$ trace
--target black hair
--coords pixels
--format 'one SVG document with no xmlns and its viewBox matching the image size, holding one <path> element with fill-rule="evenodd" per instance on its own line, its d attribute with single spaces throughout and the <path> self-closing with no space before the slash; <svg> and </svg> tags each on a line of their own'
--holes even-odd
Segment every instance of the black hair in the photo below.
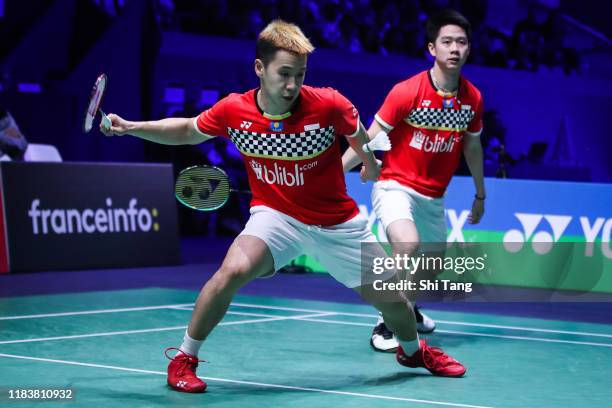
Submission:
<svg viewBox="0 0 612 408">
<path fill-rule="evenodd" d="M 263 39 L 258 39 L 256 43 L 256 59 L 260 59 L 265 67 L 267 66 L 269 62 L 273 59 L 276 53 L 280 48 L 275 45 L 271 41 Z"/>
<path fill-rule="evenodd" d="M 427 20 L 426 31 L 428 43 L 435 43 L 436 40 L 442 27 L 448 25 L 455 25 L 460 27 L 465 31 L 468 41 L 471 42 L 471 26 L 468 20 L 460 13 L 454 10 L 443 10 L 433 15 Z"/>
</svg>

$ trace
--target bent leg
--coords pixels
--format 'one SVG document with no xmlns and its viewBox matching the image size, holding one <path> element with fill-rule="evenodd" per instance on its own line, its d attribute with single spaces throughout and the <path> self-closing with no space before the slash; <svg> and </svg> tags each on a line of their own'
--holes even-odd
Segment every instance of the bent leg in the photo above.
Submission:
<svg viewBox="0 0 612 408">
<path fill-rule="evenodd" d="M 386 323 L 395 334 L 400 343 L 396 352 L 396 359 L 401 365 L 412 368 L 421 367 L 425 368 L 436 376 L 453 377 L 462 377 L 466 371 L 464 366 L 439 348 L 429 346 L 426 341 L 418 338 L 416 327 L 415 315 L 410 304 L 399 291 L 393 296 L 397 301 L 377 301 L 370 297 L 364 298 L 381 312 Z M 355 289 L 360 293 L 369 290 L 367 287 L 363 286 Z"/>
<path fill-rule="evenodd" d="M 385 323 L 394 333 L 400 341 L 413 341 L 417 339 L 417 324 L 415 315 L 411 304 L 402 292 L 399 291 L 385 294 L 385 299 L 382 298 L 380 294 L 372 293 L 376 290 L 370 285 L 365 285 L 353 289 L 361 295 L 363 299 L 374 306 L 381 314 Z"/>
<path fill-rule="evenodd" d="M 191 338 L 203 341 L 224 316 L 237 290 L 252 280 L 259 276 L 267 273 L 274 268 L 274 262 L 271 252 L 264 241 L 256 237 L 248 235 L 239 235 L 229 249 L 220 268 L 204 286 L 198 296 L 189 326 L 188 333 Z"/>
<path fill-rule="evenodd" d="M 386 231 L 389 241 L 392 245 L 393 251 L 393 255 L 411 256 L 417 252 L 420 244 L 420 240 L 418 231 L 415 222 L 409 219 L 399 219 L 394 221 L 387 227 Z"/>
</svg>

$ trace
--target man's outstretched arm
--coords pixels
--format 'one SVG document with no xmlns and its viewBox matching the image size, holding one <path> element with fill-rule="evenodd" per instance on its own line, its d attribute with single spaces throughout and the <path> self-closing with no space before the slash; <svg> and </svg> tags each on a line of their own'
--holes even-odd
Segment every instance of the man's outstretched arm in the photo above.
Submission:
<svg viewBox="0 0 612 408">
<path fill-rule="evenodd" d="M 107 127 L 100 123 L 100 131 L 107 136 L 115 136 L 130 135 L 156 143 L 168 145 L 194 145 L 205 141 L 215 136 L 207 135 L 199 131 L 195 122 L 196 118 L 168 118 L 155 121 L 128 121 L 115 114 L 109 114 L 108 117 L 111 122 L 111 126 Z"/>
</svg>

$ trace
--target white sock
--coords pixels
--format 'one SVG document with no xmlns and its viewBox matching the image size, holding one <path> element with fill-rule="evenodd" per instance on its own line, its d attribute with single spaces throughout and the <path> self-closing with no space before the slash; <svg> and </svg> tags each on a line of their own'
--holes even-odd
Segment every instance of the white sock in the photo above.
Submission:
<svg viewBox="0 0 612 408">
<path fill-rule="evenodd" d="M 376 323 L 376 325 L 380 325 L 379 324 L 384 322 L 384 320 L 381 313 L 379 313 L 378 319 Z"/>
<path fill-rule="evenodd" d="M 420 349 L 420 345 L 418 333 L 416 339 L 407 341 L 398 339 L 398 341 L 401 345 L 404 352 L 407 356 L 410 356 Z"/>
<path fill-rule="evenodd" d="M 179 349 L 183 353 L 198 357 L 197 356 L 203 343 L 203 340 L 196 340 L 190 337 L 187 330 L 186 331 L 184 337 L 183 342 Z"/>
</svg>

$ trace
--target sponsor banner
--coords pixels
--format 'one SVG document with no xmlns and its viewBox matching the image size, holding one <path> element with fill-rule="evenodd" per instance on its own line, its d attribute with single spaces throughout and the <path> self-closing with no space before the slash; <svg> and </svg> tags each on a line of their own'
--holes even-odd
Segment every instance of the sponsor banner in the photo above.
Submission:
<svg viewBox="0 0 612 408">
<path fill-rule="evenodd" d="M 551 289 L 558 289 L 612 293 L 612 245 L 610 241 L 612 233 L 612 185 L 592 183 L 580 183 L 498 179 L 486 179 L 487 197 L 485 207 L 485 216 L 479 224 L 471 225 L 467 222 L 475 192 L 472 177 L 453 177 L 445 198 L 445 213 L 448 230 L 447 243 L 501 243 L 488 248 L 495 256 L 498 266 L 496 272 L 479 278 L 480 283 Z M 346 175 L 348 192 L 357 202 L 362 213 L 368 217 L 370 225 L 381 241 L 385 242 L 386 238 L 372 209 L 371 200 L 372 183 L 362 184 L 357 173 L 351 173 Z M 543 261 L 547 265 L 566 265 L 547 260 L 547 255 L 559 253 L 557 243 L 580 243 L 584 244 L 563 247 L 561 259 L 568 253 L 572 253 L 572 264 L 576 269 L 560 282 L 555 269 L 540 270 Z M 316 271 L 323 271 L 322 267 L 309 258 L 300 258 L 298 263 L 309 267 Z M 468 275 L 463 278 L 477 282 Z M 597 270 L 591 270 L 594 264 Z"/>
<path fill-rule="evenodd" d="M 468 177 L 454 177 L 445 198 L 445 206 L 447 210 L 447 223 L 454 217 L 455 225 L 448 225 L 458 230 L 453 240 L 468 240 L 478 236 L 478 230 L 496 232 L 500 240 L 510 241 L 522 238 L 526 242 L 547 240 L 573 242 L 590 242 L 605 241 L 609 242 L 612 228 L 612 185 L 593 183 L 554 182 L 546 181 L 486 179 L 487 192 L 486 213 L 480 224 L 471 226 L 462 220 L 468 215 L 474 193 L 473 180 Z M 464 231 L 464 235 L 458 234 L 459 226 Z"/>
<path fill-rule="evenodd" d="M 176 206 L 174 200 L 172 166 L 163 164 L 91 163 L 39 163 L 3 162 L 1 166 L 5 233 L 8 247 L 8 263 L 11 271 L 24 271 L 146 266 L 179 263 L 179 248 Z"/>
</svg>

